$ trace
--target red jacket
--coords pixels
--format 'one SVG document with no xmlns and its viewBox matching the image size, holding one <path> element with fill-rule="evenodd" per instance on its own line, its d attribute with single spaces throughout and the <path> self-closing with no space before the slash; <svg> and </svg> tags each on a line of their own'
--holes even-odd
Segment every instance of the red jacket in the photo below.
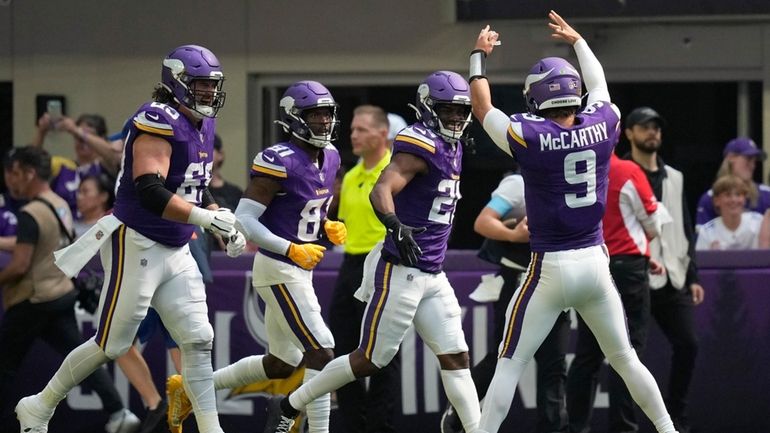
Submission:
<svg viewBox="0 0 770 433">
<path fill-rule="evenodd" d="M 602 223 L 605 242 L 611 256 L 620 255 L 640 255 L 649 256 L 649 241 L 645 232 L 645 225 L 650 224 L 654 214 L 658 208 L 658 203 L 645 174 L 639 166 L 631 161 L 621 159 L 613 154 L 610 163 L 608 192 L 606 208 Z"/>
</svg>

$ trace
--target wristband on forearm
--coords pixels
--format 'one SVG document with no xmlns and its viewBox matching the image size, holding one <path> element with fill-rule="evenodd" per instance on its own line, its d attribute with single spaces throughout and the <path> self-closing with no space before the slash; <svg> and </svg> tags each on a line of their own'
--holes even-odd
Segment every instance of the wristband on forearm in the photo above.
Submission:
<svg viewBox="0 0 770 433">
<path fill-rule="evenodd" d="M 469 62 L 469 82 L 476 80 L 474 79 L 486 78 L 486 53 L 480 49 L 476 49 L 471 52 Z"/>
<path fill-rule="evenodd" d="M 204 229 L 208 229 L 210 227 L 212 218 L 210 211 L 201 208 L 196 206 L 193 206 L 190 211 L 187 223 L 203 227 Z"/>
<path fill-rule="evenodd" d="M 385 227 L 391 230 L 395 230 L 402 224 L 398 218 L 395 213 L 391 212 L 386 214 L 384 214 L 375 209 L 374 208 L 375 213 L 378 218 L 383 224 Z"/>
</svg>

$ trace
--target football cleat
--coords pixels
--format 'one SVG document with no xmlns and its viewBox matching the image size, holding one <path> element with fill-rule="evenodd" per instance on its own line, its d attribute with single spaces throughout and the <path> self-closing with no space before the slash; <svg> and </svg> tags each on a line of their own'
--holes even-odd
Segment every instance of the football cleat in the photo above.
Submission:
<svg viewBox="0 0 770 433">
<path fill-rule="evenodd" d="M 451 405 L 447 405 L 446 409 L 442 415 L 440 425 L 440 429 L 441 433 L 465 433 L 460 419 L 457 413 Z"/>
<path fill-rule="evenodd" d="M 167 417 L 168 426 L 171 433 L 182 433 L 184 420 L 189 416 L 192 410 L 192 405 L 185 392 L 181 375 L 172 375 L 167 379 L 166 388 L 167 398 L 168 402 Z"/>
<path fill-rule="evenodd" d="M 105 426 L 105 431 L 108 433 L 135 433 L 141 424 L 141 420 L 129 410 L 124 408 L 117 413 L 110 417 L 110 419 Z"/>
<path fill-rule="evenodd" d="M 38 401 L 36 395 L 22 398 L 15 407 L 15 411 L 20 424 L 20 433 L 48 433 L 48 423 L 54 411 L 43 407 Z"/>
<path fill-rule="evenodd" d="M 264 433 L 289 433 L 295 422 L 293 418 L 288 417 L 283 414 L 281 407 L 281 401 L 286 397 L 282 395 L 275 395 L 268 400 L 266 409 L 267 413 L 267 417 L 265 425 Z"/>
</svg>

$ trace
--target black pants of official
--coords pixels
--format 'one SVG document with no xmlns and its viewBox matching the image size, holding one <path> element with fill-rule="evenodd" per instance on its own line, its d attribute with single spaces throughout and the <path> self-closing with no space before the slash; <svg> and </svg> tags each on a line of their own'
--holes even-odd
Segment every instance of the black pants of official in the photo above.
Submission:
<svg viewBox="0 0 770 433">
<path fill-rule="evenodd" d="M 591 420 L 598 382 L 598 373 L 605 358 L 594 336 L 584 321 L 579 317 L 578 330 L 578 337 L 575 357 L 569 369 L 567 384 L 567 408 L 571 433 L 585 433 L 590 431 Z M 640 358 L 646 345 L 650 316 L 650 294 L 647 259 L 642 256 L 623 255 L 611 257 L 610 270 L 624 307 L 631 344 Z M 614 370 L 608 371 L 608 390 L 610 402 L 608 432 L 613 433 L 637 432 L 638 428 L 633 400 L 624 382 Z"/>
<path fill-rule="evenodd" d="M 668 393 L 664 397 L 667 408 L 676 426 L 681 427 L 689 426 L 687 415 L 688 395 L 698 350 L 698 340 L 694 323 L 692 294 L 688 287 L 678 290 L 669 283 L 662 288 L 651 292 L 651 311 L 652 315 L 670 344 L 672 349 L 671 365 L 668 386 Z"/>
<path fill-rule="evenodd" d="M 537 366 L 537 424 L 536 433 L 567 432 L 567 414 L 565 406 L 566 354 L 569 342 L 569 315 L 563 312 L 558 318 L 551 331 L 534 355 Z M 504 282 L 500 297 L 493 305 L 494 313 L 494 329 L 493 338 L 489 342 L 490 352 L 470 370 L 480 400 L 485 396 L 494 374 L 498 357 L 497 349 L 505 331 L 506 313 L 507 307 L 519 284 L 521 272 L 507 267 L 502 267 L 500 272 Z"/>
<path fill-rule="evenodd" d="M 14 431 L 4 429 L 11 424 L 18 429 L 13 409 L 20 396 L 12 387 L 24 378 L 17 378 L 17 372 L 29 350 L 38 337 L 64 357 L 83 342 L 83 338 L 78 328 L 74 310 L 76 293 L 73 291 L 54 301 L 34 304 L 26 301 L 13 306 L 5 312 L 0 325 L 0 413 L 2 417 L 0 425 L 4 431 Z M 99 368 L 82 382 L 95 391 L 101 399 L 105 413 L 111 414 L 123 408 L 123 404 L 110 376 L 104 368 Z"/>
<path fill-rule="evenodd" d="M 348 384 L 337 390 L 337 401 L 344 425 L 346 433 L 386 433 L 395 431 L 392 422 L 395 418 L 396 403 L 400 394 L 400 356 L 397 354 L 389 365 L 370 377 L 368 391 L 363 378 Z M 366 254 L 355 255 L 345 254 L 334 290 L 329 314 L 330 320 L 330 328 L 335 340 L 335 356 L 347 355 L 357 349 L 360 342 L 360 328 L 366 304 L 354 298 L 353 294 L 360 286 L 363 275 L 363 267 Z"/>
</svg>

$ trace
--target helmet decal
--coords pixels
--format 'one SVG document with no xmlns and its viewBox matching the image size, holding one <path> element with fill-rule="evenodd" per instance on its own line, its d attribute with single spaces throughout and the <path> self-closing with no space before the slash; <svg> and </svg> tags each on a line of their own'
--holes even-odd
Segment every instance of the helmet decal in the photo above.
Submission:
<svg viewBox="0 0 770 433">
<path fill-rule="evenodd" d="M 184 45 L 174 49 L 163 61 L 161 83 L 172 95 L 176 102 L 188 108 L 201 117 L 215 117 L 224 104 L 226 95 L 222 88 L 224 77 L 219 61 L 213 53 L 205 47 L 194 45 Z M 213 90 L 203 89 L 195 89 L 195 80 L 205 80 L 214 83 Z"/>
<path fill-rule="evenodd" d="M 579 107 L 582 102 L 582 81 L 579 73 L 568 61 L 557 57 L 548 57 L 540 60 L 532 67 L 525 80 L 523 93 L 528 110 L 533 113 L 549 108 L 564 107 Z"/>
<path fill-rule="evenodd" d="M 280 120 L 276 121 L 288 134 L 316 147 L 322 148 L 334 141 L 337 137 L 339 122 L 337 115 L 338 106 L 328 89 L 320 83 L 313 81 L 301 81 L 291 85 L 285 92 L 279 103 L 279 110 Z M 329 120 L 321 122 L 308 122 L 307 117 L 314 110 L 328 108 Z"/>
</svg>

